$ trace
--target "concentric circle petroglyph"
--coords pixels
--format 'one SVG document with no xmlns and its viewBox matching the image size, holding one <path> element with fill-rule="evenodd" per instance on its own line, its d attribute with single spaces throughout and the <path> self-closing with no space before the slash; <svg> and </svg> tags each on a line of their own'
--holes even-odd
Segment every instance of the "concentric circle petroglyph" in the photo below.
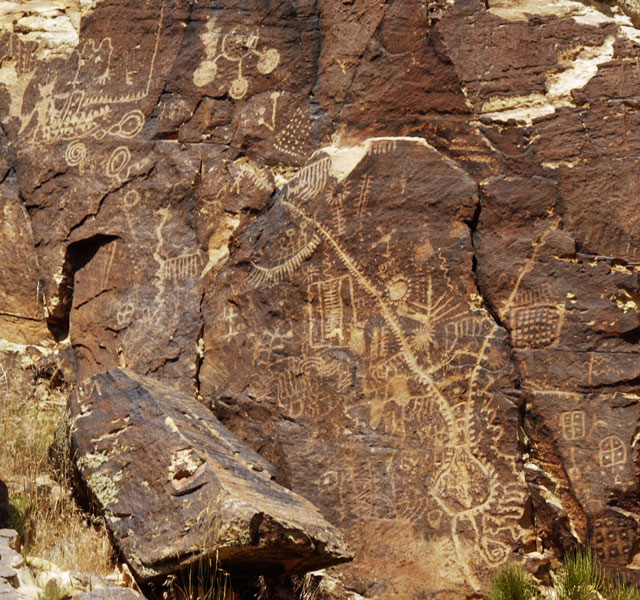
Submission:
<svg viewBox="0 0 640 600">
<path fill-rule="evenodd" d="M 130 160 L 130 150 L 125 146 L 120 146 L 113 151 L 106 166 L 106 174 L 111 177 L 116 177 L 126 166 Z"/>
<path fill-rule="evenodd" d="M 65 152 L 65 160 L 69 166 L 76 166 L 84 162 L 86 158 L 87 154 L 87 149 L 85 144 L 78 141 L 73 141 L 67 148 Z"/>
<path fill-rule="evenodd" d="M 115 133 L 117 136 L 125 138 L 131 138 L 137 135 L 141 130 L 145 121 L 145 117 L 143 112 L 139 110 L 134 110 L 124 115 L 117 125 L 117 129 Z"/>
</svg>

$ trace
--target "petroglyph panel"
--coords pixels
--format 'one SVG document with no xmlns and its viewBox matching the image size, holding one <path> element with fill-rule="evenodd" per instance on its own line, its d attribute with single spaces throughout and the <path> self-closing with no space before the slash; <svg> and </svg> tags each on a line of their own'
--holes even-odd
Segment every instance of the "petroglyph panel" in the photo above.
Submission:
<svg viewBox="0 0 640 600">
<path fill-rule="evenodd" d="M 596 517 L 590 533 L 591 544 L 605 564 L 612 566 L 623 567 L 629 564 L 632 556 L 634 545 L 638 538 L 638 523 L 633 519 L 610 510 Z"/>
<path fill-rule="evenodd" d="M 609 386 L 640 376 L 640 364 L 636 359 L 632 331 L 637 328 L 637 319 L 632 314 L 623 291 L 635 287 L 633 268 L 616 272 L 614 259 L 605 257 L 601 259 L 577 253 L 575 239 L 561 227 L 562 222 L 558 215 L 560 198 L 558 187 L 546 181 L 534 189 L 523 189 L 520 178 L 508 178 L 486 185 L 487 202 L 473 241 L 478 251 L 480 285 L 487 288 L 487 299 L 509 331 L 519 370 L 530 388 L 562 391 L 569 390 L 581 391 L 588 387 Z"/>
<path fill-rule="evenodd" d="M 141 186 L 137 181 L 125 184 L 108 196 L 105 218 L 118 225 L 117 235 L 110 240 L 99 236 L 81 242 L 81 267 L 75 272 L 73 303 L 70 315 L 70 338 L 78 359 L 78 377 L 83 378 L 117 366 L 132 368 L 141 373 L 151 373 L 185 390 L 192 390 L 191 378 L 195 372 L 197 347 L 193 340 L 200 328 L 198 292 L 207 257 L 205 239 L 200 242 L 188 216 L 195 207 L 190 183 L 197 174 L 200 163 L 197 151 L 176 156 L 169 143 L 155 145 L 166 167 L 180 174 L 176 180 L 167 180 L 162 171 L 154 171 Z"/>
<path fill-rule="evenodd" d="M 319 503 L 326 517 L 346 530 L 359 558 L 343 581 L 353 592 L 372 600 L 455 599 L 481 595 L 486 572 L 509 557 L 540 567 L 535 549 L 552 557 L 577 541 L 590 541 L 607 561 L 627 566 L 639 541 L 632 523 L 640 513 L 637 477 L 638 292 L 640 211 L 638 35 L 628 18 L 566 0 L 550 3 L 528 0 L 511 12 L 482 2 L 251 0 L 241 2 L 136 0 L 90 1 L 80 15 L 47 2 L 10 3 L 10 13 L 0 22 L 0 236 L 12 240 L 0 247 L 0 338 L 20 344 L 70 336 L 80 377 L 118 365 L 170 382 L 209 403 L 225 421 L 277 466 L 279 481 Z M 172 491 L 189 490 L 189 456 L 176 453 L 172 474 Z M 553 113 L 538 119 L 538 99 L 555 100 Z M 67 30 L 48 32 L 43 10 Z M 449 162 L 419 140 L 395 137 L 418 135 L 455 162 Z M 497 117 L 525 115 L 528 126 Z M 527 429 L 518 447 L 519 416 Z"/>
<path fill-rule="evenodd" d="M 619 524 L 629 519 L 609 512 L 611 498 L 633 498 L 637 493 L 638 485 L 634 462 L 637 420 L 640 416 L 640 399 L 633 393 L 590 393 L 547 391 L 533 391 L 529 393 L 526 423 L 527 432 L 533 440 L 533 459 L 544 456 L 547 462 L 553 456 L 553 463 L 561 466 L 556 472 L 561 487 L 566 489 L 573 500 L 564 502 L 569 508 L 570 518 L 581 525 L 577 533 L 582 540 L 589 536 L 592 544 L 603 560 L 622 566 L 631 560 L 630 549 L 638 538 L 637 525 L 633 520 L 633 527 Z"/>
<path fill-rule="evenodd" d="M 222 407 L 230 396 L 248 415 L 262 413 L 266 419 L 259 432 L 248 419 L 230 418 L 230 425 L 241 435 L 279 444 L 270 460 L 286 464 L 291 487 L 313 500 L 344 529 L 359 558 L 347 574 L 353 585 L 375 585 L 357 564 L 375 559 L 368 535 L 390 518 L 406 529 L 406 550 L 428 549 L 434 563 L 446 559 L 478 590 L 490 569 L 504 562 L 524 538 L 520 520 L 527 494 L 519 475 L 516 404 L 502 391 L 514 385 L 505 332 L 481 309 L 471 307 L 472 275 L 458 258 L 471 253 L 469 231 L 462 221 L 475 210 L 475 185 L 423 141 L 406 138 L 368 140 L 360 146 L 319 151 L 280 192 L 271 209 L 239 238 L 237 250 L 207 296 L 202 393 Z M 405 561 L 406 555 L 384 538 L 375 543 L 391 565 Z M 416 569 L 430 570 L 434 565 L 423 560 Z M 431 249 L 417 246 L 428 239 Z"/>
<path fill-rule="evenodd" d="M 143 44 L 134 44 L 124 49 L 109 37 L 99 40 L 86 38 L 66 61 L 63 69 L 57 69 L 49 62 L 21 59 L 29 50 L 29 44 L 12 34 L 4 34 L 4 56 L 19 58 L 14 65 L 14 84 L 6 84 L 11 100 L 10 110 L 4 122 L 19 132 L 22 146 L 29 147 L 68 141 L 65 154 L 68 166 L 78 165 L 87 148 L 78 145 L 77 140 L 101 140 L 105 138 L 133 138 L 140 132 L 145 122 L 145 114 L 135 106 L 148 97 L 154 76 L 165 15 L 163 8 L 155 16 L 155 35 L 145 38 Z M 31 93 L 34 87 L 38 88 L 38 95 Z"/>
<path fill-rule="evenodd" d="M 313 115 L 311 102 L 289 91 L 279 90 L 257 94 L 245 102 L 240 111 L 237 120 L 238 127 L 233 139 L 239 144 L 250 142 L 252 149 L 264 156 L 272 157 L 283 162 L 300 166 L 304 165 L 314 149 L 314 139 L 317 134 L 316 120 Z"/>
</svg>

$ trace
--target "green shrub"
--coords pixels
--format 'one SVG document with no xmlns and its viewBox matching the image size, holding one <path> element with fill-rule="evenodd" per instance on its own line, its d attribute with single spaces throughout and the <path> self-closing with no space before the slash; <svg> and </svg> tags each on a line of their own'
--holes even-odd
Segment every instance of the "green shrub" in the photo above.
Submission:
<svg viewBox="0 0 640 600">
<path fill-rule="evenodd" d="M 9 521 L 8 525 L 10 529 L 14 529 L 19 535 L 23 543 L 27 544 L 31 540 L 33 526 L 32 528 L 33 521 L 37 512 L 37 504 L 32 498 L 25 496 L 17 496 L 11 498 L 11 503 L 9 513 Z"/>
<path fill-rule="evenodd" d="M 557 600 L 594 600 L 598 598 L 598 592 L 604 591 L 604 580 L 602 567 L 597 557 L 590 547 L 585 548 L 577 548 L 568 552 L 564 558 L 564 564 L 559 574 L 555 577 L 554 586 L 557 592 Z"/>
<path fill-rule="evenodd" d="M 607 600 L 640 600 L 640 587 L 636 584 L 630 582 L 622 576 L 615 577 L 617 578 L 607 580 L 603 594 Z"/>
<path fill-rule="evenodd" d="M 71 597 L 69 593 L 60 587 L 56 581 L 52 579 L 53 580 L 48 581 L 43 591 L 37 594 L 36 600 L 63 600 L 66 598 Z"/>
<path fill-rule="evenodd" d="M 508 564 L 499 570 L 492 578 L 490 586 L 490 591 L 486 600 L 533 600 L 538 597 L 536 586 L 529 576 L 519 564 Z"/>
</svg>

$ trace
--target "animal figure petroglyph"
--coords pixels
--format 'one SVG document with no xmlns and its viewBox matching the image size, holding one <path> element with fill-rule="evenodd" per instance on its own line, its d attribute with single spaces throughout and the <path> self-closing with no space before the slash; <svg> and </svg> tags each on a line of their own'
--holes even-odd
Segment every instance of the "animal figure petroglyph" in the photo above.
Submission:
<svg viewBox="0 0 640 600">
<path fill-rule="evenodd" d="M 88 39 L 69 59 L 70 63 L 76 62 L 73 79 L 65 86 L 58 76 L 46 72 L 42 63 L 21 59 L 27 44 L 13 42 L 15 55 L 19 57 L 15 67 L 18 83 L 10 89 L 11 99 L 10 116 L 18 117 L 20 124 L 20 133 L 24 142 L 35 146 L 61 141 L 71 142 L 65 151 L 65 160 L 70 167 L 81 165 L 87 160 L 87 146 L 78 140 L 87 138 L 102 139 L 108 136 L 130 139 L 139 133 L 146 121 L 143 111 L 130 106 L 148 96 L 154 73 L 164 15 L 163 7 L 160 12 L 151 59 L 144 55 L 139 60 L 149 65 L 145 83 L 130 81 L 128 85 L 131 89 L 124 88 L 116 82 L 115 91 L 106 93 L 102 88 L 113 79 L 113 46 L 111 38 L 105 38 L 99 41 Z M 30 83 L 37 79 L 39 97 L 29 112 L 25 110 L 25 93 Z M 111 172 L 121 164 L 122 157 L 118 156 L 115 162 L 111 161 Z"/>
</svg>

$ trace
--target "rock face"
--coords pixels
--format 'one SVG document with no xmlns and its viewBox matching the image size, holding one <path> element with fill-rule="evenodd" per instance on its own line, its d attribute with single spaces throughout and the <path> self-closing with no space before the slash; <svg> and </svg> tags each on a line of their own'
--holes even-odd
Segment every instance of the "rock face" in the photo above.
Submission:
<svg viewBox="0 0 640 600">
<path fill-rule="evenodd" d="M 205 355 L 200 378 L 202 394 L 217 398 L 219 411 L 227 411 L 228 425 L 267 450 L 287 484 L 313 500 L 350 537 L 359 560 L 348 572 L 348 586 L 357 589 L 370 588 L 374 595 L 431 593 L 447 585 L 453 594 L 456 582 L 478 582 L 490 568 L 499 564 L 529 535 L 520 524 L 526 495 L 516 436 L 504 435 L 518 428 L 518 402 L 512 392 L 516 384 L 507 334 L 478 303 L 479 296 L 472 277 L 472 247 L 469 226 L 477 207 L 477 188 L 469 176 L 419 138 L 377 138 L 348 149 L 328 149 L 317 154 L 280 193 L 270 210 L 238 239 L 238 250 L 206 295 Z M 384 556 L 389 572 L 382 583 L 373 583 L 375 564 Z M 424 555 L 440 556 L 440 569 L 422 560 Z M 412 572 L 416 588 L 407 588 L 407 574 Z"/>
<path fill-rule="evenodd" d="M 78 383 L 121 366 L 147 387 L 170 385 L 192 411 L 194 397 L 277 470 L 276 481 L 315 504 L 330 523 L 340 527 L 357 558 L 331 573 L 336 599 L 349 593 L 368 598 L 460 598 L 481 594 L 491 569 L 511 558 L 532 565 L 555 560 L 577 541 L 594 545 L 607 565 L 637 573 L 640 517 L 637 444 L 640 404 L 640 214 L 638 157 L 640 21 L 634 1 L 414 0 L 386 3 L 376 0 L 98 1 L 10 4 L 0 22 L 0 338 L 15 345 L 71 341 Z"/>
<path fill-rule="evenodd" d="M 71 403 L 71 444 L 81 478 L 91 498 L 104 513 L 117 546 L 141 583 L 193 566 L 208 555 L 217 556 L 225 568 L 263 573 L 299 573 L 314 570 L 350 560 L 352 556 L 338 531 L 326 522 L 309 502 L 273 482 L 270 465 L 223 427 L 208 409 L 185 393 L 180 393 L 156 381 L 119 369 L 95 376 L 81 385 Z"/>
<path fill-rule="evenodd" d="M 19 198 L 19 190 L 15 176 L 7 176 L 0 184 L 0 267 L 0 279 L 2 283 L 0 290 L 0 336 L 7 341 L 20 344 L 41 344 L 49 340 L 51 336 L 46 326 L 38 270 L 37 257 L 34 252 L 34 244 L 29 217 Z"/>
</svg>

